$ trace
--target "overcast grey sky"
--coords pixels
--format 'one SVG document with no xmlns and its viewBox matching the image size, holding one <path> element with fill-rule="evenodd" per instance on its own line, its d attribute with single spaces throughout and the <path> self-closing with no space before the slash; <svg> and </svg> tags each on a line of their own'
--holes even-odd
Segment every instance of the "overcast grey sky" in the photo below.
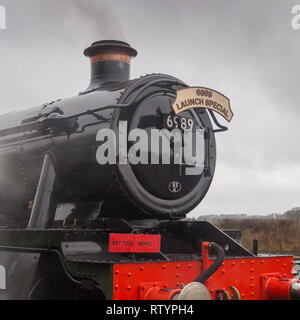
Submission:
<svg viewBox="0 0 300 320">
<path fill-rule="evenodd" d="M 132 78 L 154 72 L 168 73 L 181 79 L 190 85 L 206 86 L 219 91 L 230 98 L 235 117 L 229 125 L 229 131 L 217 135 L 218 156 L 215 177 L 206 198 L 191 215 L 237 213 L 258 214 L 279 213 L 300 205 L 300 156 L 299 139 L 300 105 L 299 101 L 300 53 L 300 31 L 291 28 L 292 7 L 300 1 L 278 0 L 261 1 L 255 0 L 193 0 L 189 1 L 173 0 L 110 0 L 0 0 L 0 4 L 6 6 L 7 18 L 7 30 L 0 30 L 0 113 L 27 108 L 55 99 L 75 95 L 88 86 L 90 72 L 88 59 L 81 53 L 92 41 L 104 39 L 117 39 L 127 41 L 138 50 L 139 54 L 132 64 Z"/>
</svg>

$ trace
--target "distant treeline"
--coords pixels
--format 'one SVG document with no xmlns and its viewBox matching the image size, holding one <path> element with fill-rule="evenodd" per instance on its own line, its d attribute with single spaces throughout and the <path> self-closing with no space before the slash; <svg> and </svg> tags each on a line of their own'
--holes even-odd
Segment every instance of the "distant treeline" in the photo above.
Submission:
<svg viewBox="0 0 300 320">
<path fill-rule="evenodd" d="M 227 215 L 219 216 L 206 216 L 198 217 L 198 220 L 206 220 L 212 223 L 221 229 L 242 230 L 242 243 L 247 249 L 252 250 L 253 243 L 253 239 L 257 239 L 259 242 L 259 251 L 267 253 L 270 252 L 293 253 L 300 254 L 300 208 L 296 208 L 291 210 L 290 210 L 283 214 L 273 214 L 266 216 L 230 215 L 230 219 L 225 216 Z"/>
</svg>

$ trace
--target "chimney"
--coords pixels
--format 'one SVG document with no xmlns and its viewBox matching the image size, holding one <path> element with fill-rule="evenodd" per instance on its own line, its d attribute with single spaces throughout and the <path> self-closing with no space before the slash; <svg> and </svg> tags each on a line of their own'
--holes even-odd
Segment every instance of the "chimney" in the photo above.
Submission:
<svg viewBox="0 0 300 320">
<path fill-rule="evenodd" d="M 91 61 L 91 79 L 89 87 L 86 91 L 96 90 L 102 88 L 106 85 L 109 85 L 115 82 L 125 82 L 130 80 L 130 65 L 131 59 L 137 55 L 137 51 L 131 47 L 128 43 L 122 41 L 112 40 L 104 40 L 95 42 L 83 52 L 85 56 L 90 57 Z"/>
</svg>

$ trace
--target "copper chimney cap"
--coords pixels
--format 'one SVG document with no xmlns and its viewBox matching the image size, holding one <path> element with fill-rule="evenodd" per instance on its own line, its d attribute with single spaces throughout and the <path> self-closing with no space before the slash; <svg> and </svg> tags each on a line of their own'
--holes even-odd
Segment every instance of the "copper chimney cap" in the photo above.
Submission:
<svg viewBox="0 0 300 320">
<path fill-rule="evenodd" d="M 136 57 L 138 52 L 127 43 L 122 41 L 114 40 L 100 40 L 102 41 L 97 41 L 95 42 L 89 47 L 84 51 L 84 55 L 88 57 L 92 57 L 102 52 L 113 50 L 118 50 L 118 49 L 131 57 Z"/>
</svg>

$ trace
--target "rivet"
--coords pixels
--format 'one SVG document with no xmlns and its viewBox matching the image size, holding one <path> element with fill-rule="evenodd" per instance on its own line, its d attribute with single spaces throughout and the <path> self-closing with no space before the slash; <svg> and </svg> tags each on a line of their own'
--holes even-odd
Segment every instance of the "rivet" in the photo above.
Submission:
<svg viewBox="0 0 300 320">
<path fill-rule="evenodd" d="M 254 292 L 251 292 L 251 296 L 254 296 Z"/>
<path fill-rule="evenodd" d="M 140 270 L 143 271 L 144 269 L 144 267 L 142 266 L 140 266 Z"/>
<path fill-rule="evenodd" d="M 128 277 L 131 277 L 132 273 L 130 271 L 128 274 Z"/>
<path fill-rule="evenodd" d="M 117 289 L 118 291 L 119 285 L 116 284 L 115 287 L 116 291 Z"/>
<path fill-rule="evenodd" d="M 166 266 L 164 265 L 162 265 L 162 269 L 166 269 Z"/>
<path fill-rule="evenodd" d="M 277 259 L 274 261 L 277 263 L 279 263 L 279 260 Z"/>
<path fill-rule="evenodd" d="M 241 296 L 244 297 L 246 295 L 243 293 L 241 293 Z"/>
<path fill-rule="evenodd" d="M 261 260 L 261 264 L 264 264 L 264 260 Z"/>
<path fill-rule="evenodd" d="M 249 270 L 252 272 L 254 272 L 254 269 L 252 268 Z"/>
<path fill-rule="evenodd" d="M 179 278 L 180 276 L 180 274 L 178 273 L 176 273 L 176 277 Z"/>
<path fill-rule="evenodd" d="M 179 269 L 180 267 L 179 263 L 178 265 L 177 263 L 176 268 Z"/>
<path fill-rule="evenodd" d="M 131 286 L 129 285 L 128 284 L 127 290 L 131 291 L 129 290 L 131 290 Z"/>
<path fill-rule="evenodd" d="M 251 284 L 250 287 L 253 288 L 254 288 L 254 284 Z"/>
<path fill-rule="evenodd" d="M 236 265 L 235 264 L 235 262 L 232 262 L 232 266 Z"/>
<path fill-rule="evenodd" d="M 116 270 L 115 273 L 115 275 L 118 275 L 119 274 L 119 270 Z"/>
<path fill-rule="evenodd" d="M 255 277 L 251 276 L 251 280 L 254 280 L 254 278 Z"/>
<path fill-rule="evenodd" d="M 153 287 L 157 287 L 157 284 L 155 283 L 153 283 Z"/>
<path fill-rule="evenodd" d="M 243 261 L 242 260 L 241 265 L 244 265 L 246 263 Z"/>
<path fill-rule="evenodd" d="M 285 263 L 282 265 L 285 267 L 288 265 Z"/>
<path fill-rule="evenodd" d="M 224 274 L 225 273 L 225 269 L 222 269 L 222 273 Z"/>
<path fill-rule="evenodd" d="M 253 261 L 251 261 L 252 266 L 255 262 Z"/>
<path fill-rule="evenodd" d="M 188 268 L 192 268 L 192 265 L 190 264 L 189 263 Z"/>
</svg>

